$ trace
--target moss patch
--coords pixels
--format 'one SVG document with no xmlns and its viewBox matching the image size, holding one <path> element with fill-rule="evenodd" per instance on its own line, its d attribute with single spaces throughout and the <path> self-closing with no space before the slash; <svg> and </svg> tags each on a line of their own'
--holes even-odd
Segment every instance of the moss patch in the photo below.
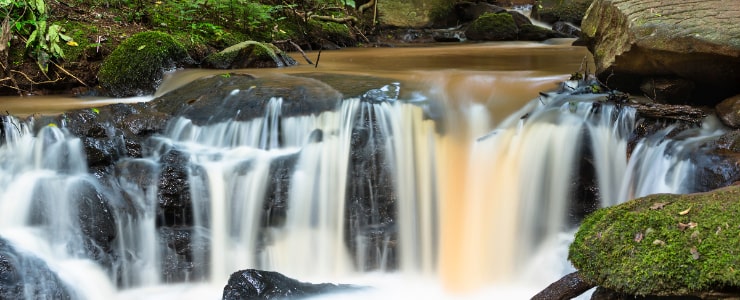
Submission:
<svg viewBox="0 0 740 300">
<path fill-rule="evenodd" d="M 465 33 L 468 38 L 472 40 L 489 40 L 493 41 L 512 40 L 517 40 L 518 29 L 511 15 L 507 13 L 484 13 L 469 26 Z"/>
<path fill-rule="evenodd" d="M 183 45 L 166 33 L 154 31 L 148 31 L 134 35 L 119 45 L 105 60 L 98 74 L 100 85 L 115 97 L 123 97 L 148 94 L 153 93 L 160 82 L 166 69 L 174 68 L 178 63 L 188 60 L 188 55 Z"/>
<path fill-rule="evenodd" d="M 654 295 L 658 296 L 687 295 L 703 291 L 740 287 L 740 218 L 740 186 L 733 186 L 706 193 L 683 195 L 657 194 L 633 200 L 617 206 L 598 210 L 584 220 L 570 248 L 569 258 L 584 279 L 601 286 L 634 295 Z"/>
</svg>

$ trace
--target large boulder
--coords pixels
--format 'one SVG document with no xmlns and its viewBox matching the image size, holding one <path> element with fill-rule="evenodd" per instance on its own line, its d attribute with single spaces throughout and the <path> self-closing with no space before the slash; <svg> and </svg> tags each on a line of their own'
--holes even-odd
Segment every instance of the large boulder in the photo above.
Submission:
<svg viewBox="0 0 740 300">
<path fill-rule="evenodd" d="M 276 272 L 248 269 L 233 273 L 224 289 L 222 299 L 227 300 L 244 300 L 248 299 L 252 300 L 273 299 L 298 299 L 305 298 L 333 292 L 348 291 L 360 288 L 355 286 L 345 285 L 339 285 L 327 283 L 315 284 L 301 282 Z"/>
<path fill-rule="evenodd" d="M 418 0 L 414 1 L 400 0 L 387 0 L 385 1 L 377 1 L 377 11 L 378 21 L 381 27 L 402 28 L 420 28 L 429 26 L 437 18 L 447 14 L 452 7 L 449 0 Z"/>
<path fill-rule="evenodd" d="M 740 9 L 739 5 L 727 5 L 727 1 L 715 0 L 693 2 L 664 0 L 647 2 L 639 0 L 596 0 L 589 9 L 582 23 L 583 37 L 594 56 L 597 75 L 611 87 L 640 94 L 639 87 L 645 77 L 681 78 L 694 82 L 697 92 L 691 102 L 695 104 L 714 105 L 724 98 L 740 93 L 740 57 Z"/>
<path fill-rule="evenodd" d="M 150 102 L 149 107 L 163 113 L 173 116 L 181 116 L 192 120 L 195 125 L 203 125 L 230 120 L 245 121 L 264 116 L 266 107 L 271 98 L 283 98 L 281 108 L 283 117 L 313 114 L 335 109 L 342 99 L 342 94 L 326 84 L 314 79 L 292 76 L 255 77 L 245 74 L 228 73 L 222 75 L 203 78 L 190 83 L 185 86 L 170 92 Z"/>
<path fill-rule="evenodd" d="M 505 13 L 484 13 L 479 18 L 472 22 L 465 32 L 468 39 L 473 40 L 498 41 L 505 41 L 516 40 L 518 36 L 518 29 L 511 14 Z"/>
<path fill-rule="evenodd" d="M 579 271 L 579 275 L 587 282 L 630 295 L 679 296 L 702 296 L 709 292 L 735 290 L 740 286 L 740 274 L 736 269 L 740 261 L 737 251 L 740 247 L 740 228 L 736 218 L 740 211 L 740 184 L 709 192 L 685 195 L 657 194 L 629 201 L 613 207 L 598 210 L 584 220 L 570 248 L 569 259 Z"/>
<path fill-rule="evenodd" d="M 220 69 L 260 68 L 269 68 L 290 66 L 298 64 L 295 60 L 272 44 L 253 41 L 246 41 L 229 47 L 217 53 L 210 55 L 205 59 L 204 64 L 206 67 Z"/>
<path fill-rule="evenodd" d="M 533 19 L 552 24 L 558 22 L 566 22 L 578 25 L 580 25 L 583 18 L 587 10 L 593 1 L 594 0 L 540 0 L 533 8 L 531 15 Z"/>
<path fill-rule="evenodd" d="M 126 97 L 153 94 L 161 81 L 165 71 L 184 65 L 194 63 L 188 54 L 184 46 L 168 34 L 156 31 L 148 31 L 135 34 L 119 45 L 104 61 L 99 71 L 98 76 L 100 85 L 106 92 L 115 97 Z"/>
</svg>

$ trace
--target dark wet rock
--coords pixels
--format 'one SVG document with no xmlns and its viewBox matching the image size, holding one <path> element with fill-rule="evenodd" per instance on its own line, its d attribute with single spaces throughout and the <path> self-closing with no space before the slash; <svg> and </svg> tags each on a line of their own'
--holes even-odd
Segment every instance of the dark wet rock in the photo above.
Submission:
<svg viewBox="0 0 740 300">
<path fill-rule="evenodd" d="M 735 130 L 727 133 L 714 140 L 707 143 L 701 147 L 701 151 L 697 151 L 690 156 L 691 161 L 697 166 L 696 175 L 695 174 L 697 191 L 707 191 L 731 185 L 740 181 L 740 130 Z"/>
<path fill-rule="evenodd" d="M 157 133 L 162 133 L 166 127 L 168 121 L 168 117 L 165 113 L 151 111 L 153 112 L 142 112 L 128 115 L 120 122 L 121 129 L 133 136 L 143 137 L 147 137 Z"/>
<path fill-rule="evenodd" d="M 510 15 L 511 15 L 517 27 L 520 28 L 523 26 L 527 25 L 531 25 L 533 24 L 531 20 L 526 16 L 521 13 L 511 10 L 504 12 Z"/>
<path fill-rule="evenodd" d="M 648 97 L 659 103 L 678 104 L 686 104 L 691 100 L 695 87 L 694 82 L 680 78 L 662 78 L 645 78 L 640 86 L 640 90 Z"/>
<path fill-rule="evenodd" d="M 188 175 L 189 159 L 185 153 L 172 149 L 162 155 L 160 159 L 161 169 L 157 187 L 158 213 L 158 224 L 171 226 L 175 225 L 192 226 L 192 203 L 190 189 L 190 184 Z"/>
<path fill-rule="evenodd" d="M 324 83 L 312 79 L 285 75 L 257 78 L 244 74 L 231 74 L 227 76 L 215 76 L 199 79 L 185 86 L 170 92 L 150 102 L 150 108 L 174 116 L 182 116 L 191 120 L 197 125 L 211 124 L 228 120 L 245 121 L 264 116 L 266 107 L 271 98 L 283 98 L 281 109 L 283 117 L 313 114 L 335 109 L 342 98 L 341 93 Z"/>
<path fill-rule="evenodd" d="M 471 40 L 498 41 L 507 41 L 516 40 L 518 35 L 518 29 L 511 15 L 507 13 L 485 13 L 472 22 L 465 32 L 466 37 Z"/>
<path fill-rule="evenodd" d="M 574 38 L 580 37 L 581 33 L 581 29 L 567 22 L 559 21 L 560 22 L 555 22 L 552 26 L 552 30 L 562 33 L 569 37 Z"/>
<path fill-rule="evenodd" d="M 740 94 L 731 97 L 726 99 L 716 106 L 715 108 L 717 116 L 719 117 L 723 124 L 731 128 L 740 129 Z"/>
<path fill-rule="evenodd" d="M 102 123 L 98 113 L 91 109 L 81 109 L 66 113 L 62 116 L 60 121 L 64 121 L 68 130 L 76 136 L 95 138 L 106 138 L 109 136 L 108 127 L 103 121 Z"/>
<path fill-rule="evenodd" d="M 276 158 L 271 162 L 270 169 L 270 181 L 266 191 L 266 199 L 263 205 L 263 209 L 262 222 L 263 226 L 267 226 L 278 227 L 284 225 L 287 215 L 287 205 L 290 189 L 290 185 L 291 177 L 295 168 L 299 156 L 297 153 Z"/>
<path fill-rule="evenodd" d="M 93 168 L 103 166 L 108 166 L 114 163 L 120 156 L 121 150 L 120 143 L 110 139 L 102 139 L 83 137 L 81 139 L 87 157 L 88 167 Z"/>
<path fill-rule="evenodd" d="M 690 104 L 712 106 L 726 98 L 740 93 L 740 71 L 740 27 L 736 21 L 740 16 L 740 6 L 735 5 L 727 6 L 724 1 L 716 0 L 693 2 L 663 0 L 647 2 L 636 0 L 595 0 L 582 23 L 583 37 L 594 56 L 598 76 L 611 87 L 635 94 L 641 94 L 639 87 L 646 77 L 657 77 L 680 78 L 694 82 L 697 91 L 690 100 Z"/>
<path fill-rule="evenodd" d="M 584 136 L 584 142 L 581 147 L 579 157 L 581 157 L 578 163 L 578 172 L 574 174 L 571 183 L 571 192 L 572 194 L 568 209 L 568 221 L 570 225 L 577 226 L 583 219 L 587 215 L 591 213 L 600 207 L 601 197 L 594 156 L 593 149 L 593 145 L 589 131 L 584 129 L 582 133 Z"/>
<path fill-rule="evenodd" d="M 553 283 L 531 298 L 531 300 L 568 300 L 577 297 L 595 286 L 586 282 L 578 275 L 578 272 L 574 272 L 566 275 L 557 281 Z"/>
<path fill-rule="evenodd" d="M 228 47 L 220 52 L 207 56 L 204 62 L 204 66 L 209 68 L 224 69 L 261 68 L 270 68 L 290 66 L 298 64 L 295 60 L 272 44 L 252 41 L 247 41 Z"/>
<path fill-rule="evenodd" d="M 210 252 L 207 229 L 194 227 L 177 227 L 163 227 L 159 228 L 159 235 L 164 249 L 162 263 L 162 278 L 167 282 L 183 282 L 207 278 L 209 268 L 208 259 Z"/>
<path fill-rule="evenodd" d="M 519 26 L 518 37 L 519 40 L 528 41 L 543 41 L 547 39 L 554 38 L 565 38 L 569 36 L 553 30 L 530 24 Z"/>
<path fill-rule="evenodd" d="M 100 86 L 111 95 L 115 97 L 126 97 L 153 94 L 161 81 L 166 70 L 193 63 L 192 59 L 188 55 L 185 47 L 168 34 L 156 31 L 148 31 L 135 34 L 122 43 L 105 59 L 98 74 Z"/>
<path fill-rule="evenodd" d="M 396 248 L 398 236 L 395 228 L 397 196 L 393 182 L 394 174 L 388 157 L 386 141 L 387 137 L 378 126 L 377 115 L 373 114 L 372 104 L 368 102 L 363 102 L 360 113 L 352 131 L 349 173 L 348 178 L 363 178 L 363 180 L 352 180 L 347 186 L 346 223 L 345 238 L 352 253 L 357 253 L 356 258 L 365 258 L 365 261 L 355 262 L 361 269 L 392 269 L 396 267 Z M 365 250 L 367 253 L 358 253 Z"/>
<path fill-rule="evenodd" d="M 113 248 L 112 241 L 116 238 L 117 232 L 116 221 L 109 200 L 103 192 L 98 190 L 91 184 L 85 184 L 78 188 L 76 198 L 78 202 L 78 220 L 82 234 L 86 237 L 88 244 L 88 250 L 92 253 L 94 257 L 102 257 L 109 254 Z"/>
<path fill-rule="evenodd" d="M 5 239 L 0 239 L 0 299 L 72 299 L 74 294 L 70 293 L 68 289 L 62 281 L 49 268 L 46 263 L 35 257 L 16 251 Z"/>
<path fill-rule="evenodd" d="M 453 10 L 456 14 L 458 23 L 464 23 L 471 22 L 477 19 L 482 15 L 486 13 L 497 13 L 506 12 L 506 9 L 498 6 L 482 2 L 474 2 L 462 1 L 454 4 Z"/>
<path fill-rule="evenodd" d="M 316 284 L 300 282 L 276 272 L 248 269 L 233 273 L 224 289 L 222 300 L 244 300 L 248 299 L 252 300 L 271 299 L 298 299 L 336 292 L 347 292 L 360 289 L 360 287 L 348 285 L 341 285 L 326 283 Z"/>
</svg>

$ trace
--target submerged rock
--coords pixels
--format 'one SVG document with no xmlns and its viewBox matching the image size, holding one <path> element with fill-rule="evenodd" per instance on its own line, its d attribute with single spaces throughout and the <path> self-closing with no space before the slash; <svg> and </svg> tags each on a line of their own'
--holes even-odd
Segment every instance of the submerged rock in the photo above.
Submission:
<svg viewBox="0 0 740 300">
<path fill-rule="evenodd" d="M 700 296 L 707 292 L 735 290 L 740 286 L 740 275 L 735 269 L 740 262 L 740 257 L 736 252 L 740 247 L 740 227 L 737 223 L 737 216 L 740 212 L 740 186 L 732 186 L 709 192 L 685 195 L 658 194 L 636 199 L 616 206 L 598 210 L 584 220 L 570 248 L 569 259 L 578 270 L 584 281 L 630 295 L 677 296 Z"/>
<path fill-rule="evenodd" d="M 726 1 L 716 0 L 694 2 L 662 0 L 647 2 L 639 0 L 595 0 L 582 22 L 584 40 L 593 54 L 597 73 L 603 82 L 608 82 L 610 87 L 637 94 L 644 77 L 664 77 L 684 79 L 693 82 L 701 93 L 694 96 L 691 102 L 695 104 L 712 105 L 727 97 L 740 93 L 740 72 L 740 25 L 740 5 L 727 5 Z"/>
<path fill-rule="evenodd" d="M 252 300 L 271 299 L 300 299 L 335 292 L 345 292 L 360 289 L 360 287 L 348 285 L 341 285 L 326 283 L 314 284 L 301 282 L 276 272 L 248 269 L 233 273 L 224 289 L 222 299 L 227 300 L 241 300 L 248 299 Z"/>
<path fill-rule="evenodd" d="M 17 251 L 4 239 L 0 239 L 0 299 L 71 299 L 73 298 L 64 283 L 49 268 L 46 263 L 37 258 Z"/>
</svg>

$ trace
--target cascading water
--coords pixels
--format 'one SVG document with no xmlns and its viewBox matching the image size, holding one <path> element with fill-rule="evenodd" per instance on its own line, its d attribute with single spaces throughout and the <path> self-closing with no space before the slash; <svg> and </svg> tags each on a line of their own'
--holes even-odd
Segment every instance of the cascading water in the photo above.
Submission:
<svg viewBox="0 0 740 300">
<path fill-rule="evenodd" d="M 722 132 L 709 125 L 699 134 L 680 140 L 666 140 L 664 132 L 639 142 L 627 159 L 627 141 L 635 125 L 635 110 L 598 102 L 603 95 L 554 94 L 533 101 L 492 129 L 490 112 L 480 104 L 461 104 L 446 118 L 465 121 L 459 132 L 439 131 L 440 124 L 426 117 L 420 103 L 411 104 L 398 99 L 398 84 L 367 92 L 362 99 L 345 99 L 337 110 L 306 116 L 282 116 L 280 97 L 269 101 L 263 117 L 244 122 L 226 121 L 198 126 L 184 117 L 172 119 L 167 134 L 152 139 L 153 149 L 146 158 L 120 160 L 114 183 L 98 182 L 88 171 L 80 141 L 58 127 L 46 126 L 33 135 L 32 126 L 9 117 L 3 119 L 4 142 L 0 148 L 0 237 L 26 256 L 40 258 L 67 288 L 73 298 L 100 299 L 111 297 L 118 289 L 130 289 L 183 280 L 211 282 L 213 291 L 207 297 L 217 298 L 229 274 L 239 269 L 256 268 L 275 270 L 301 279 L 326 278 L 338 281 L 349 280 L 361 272 L 399 270 L 404 279 L 440 277 L 447 289 L 465 291 L 493 284 L 534 283 L 538 289 L 569 270 L 562 253 L 578 214 L 572 200 L 582 156 L 587 154 L 595 172 L 601 205 L 610 205 L 653 192 L 690 192 L 691 163 L 678 154 Z M 188 226 L 192 253 L 175 253 L 160 242 L 168 230 L 181 230 L 179 220 L 157 220 L 157 179 L 167 156 L 177 152 L 188 178 L 193 220 Z M 86 231 L 85 220 L 98 217 L 107 210 L 117 222 L 113 242 Z M 191 264 L 187 274 L 179 279 L 162 275 L 164 264 Z M 23 295 L 28 299 L 39 297 L 30 287 Z M 148 178 L 145 185 L 136 184 L 139 173 Z M 383 293 L 382 289 L 366 292 L 371 298 Z M 108 207 L 93 208 L 106 197 Z M 541 269 L 531 273 L 532 264 Z"/>
</svg>

